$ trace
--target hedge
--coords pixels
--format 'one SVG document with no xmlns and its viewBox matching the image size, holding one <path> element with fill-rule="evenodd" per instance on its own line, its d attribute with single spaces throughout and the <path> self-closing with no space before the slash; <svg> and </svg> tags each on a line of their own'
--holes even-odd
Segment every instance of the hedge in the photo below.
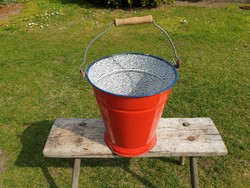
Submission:
<svg viewBox="0 0 250 188">
<path fill-rule="evenodd" d="M 174 2 L 174 0 L 94 0 L 94 3 L 97 5 L 101 6 L 116 7 L 140 7 L 153 6 L 157 6 L 163 4 L 170 4 Z"/>
</svg>

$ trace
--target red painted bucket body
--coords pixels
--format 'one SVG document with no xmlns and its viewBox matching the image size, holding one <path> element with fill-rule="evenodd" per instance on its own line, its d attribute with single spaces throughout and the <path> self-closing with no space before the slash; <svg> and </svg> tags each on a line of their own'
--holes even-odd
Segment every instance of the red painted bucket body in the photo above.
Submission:
<svg viewBox="0 0 250 188">
<path fill-rule="evenodd" d="M 93 87 L 96 99 L 106 127 L 105 140 L 110 149 L 115 153 L 121 156 L 130 157 L 141 155 L 146 153 L 153 148 L 156 142 L 156 129 L 161 116 L 170 93 L 171 88 L 161 93 L 150 96 L 134 98 L 131 98 L 114 95 L 104 92 L 94 87 Z"/>
<path fill-rule="evenodd" d="M 174 67 L 168 62 L 156 56 L 132 53 L 123 53 L 105 57 L 93 63 L 86 71 L 86 77 L 93 87 L 96 99 L 106 128 L 106 132 L 104 137 L 107 144 L 112 151 L 120 156 L 131 157 L 138 156 L 146 153 L 152 149 L 156 142 L 156 129 L 159 121 L 172 88 L 177 79 L 178 75 Z"/>
</svg>

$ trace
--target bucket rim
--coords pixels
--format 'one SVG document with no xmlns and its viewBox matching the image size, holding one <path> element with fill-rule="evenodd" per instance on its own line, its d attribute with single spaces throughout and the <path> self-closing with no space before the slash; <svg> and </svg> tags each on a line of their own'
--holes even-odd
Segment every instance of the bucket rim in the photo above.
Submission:
<svg viewBox="0 0 250 188">
<path fill-rule="evenodd" d="M 178 73 L 175 67 L 168 61 L 160 57 L 154 55 L 141 53 L 133 52 L 125 52 L 121 53 L 108 55 L 96 60 L 90 65 L 89 66 L 86 70 L 85 75 L 88 81 L 92 86 L 101 91 L 105 93 L 110 94 L 116 96 L 130 98 L 138 98 L 147 97 L 162 93 L 163 92 L 171 88 L 176 82 L 178 78 Z M 141 55 L 142 55 L 155 58 L 160 60 L 164 62 L 170 66 L 173 70 L 175 74 L 175 78 L 173 82 L 167 87 L 156 92 L 148 93 L 150 94 L 140 95 L 127 95 L 117 94 L 107 91 L 96 86 L 89 78 L 88 74 L 92 66 L 97 63 L 97 62 L 106 58 L 108 58 L 119 55 L 125 55 L 123 54 Z"/>
</svg>

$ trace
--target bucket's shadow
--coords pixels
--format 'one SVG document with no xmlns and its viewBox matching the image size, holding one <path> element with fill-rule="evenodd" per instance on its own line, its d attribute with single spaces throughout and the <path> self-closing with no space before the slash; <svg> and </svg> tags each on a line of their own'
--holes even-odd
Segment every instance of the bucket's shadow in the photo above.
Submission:
<svg viewBox="0 0 250 188">
<path fill-rule="evenodd" d="M 17 166 L 24 167 L 40 167 L 46 180 L 51 187 L 58 187 L 47 167 L 54 167 L 73 168 L 73 159 L 46 158 L 43 154 L 43 149 L 54 121 L 46 120 L 43 121 L 35 122 L 23 124 L 24 131 L 20 137 L 22 148 L 15 163 Z M 125 170 L 127 172 L 140 181 L 143 185 L 151 187 L 157 187 L 153 183 L 148 180 L 135 172 L 129 167 L 131 158 L 116 158 L 114 159 L 82 159 L 82 167 L 86 166 L 93 167 L 118 166 Z M 176 161 L 165 159 L 164 162 L 172 163 L 176 163 Z"/>
<path fill-rule="evenodd" d="M 24 131 L 20 137 L 22 148 L 15 163 L 17 166 L 24 167 L 40 167 L 50 187 L 57 187 L 56 183 L 51 175 L 48 170 L 48 167 L 63 167 L 68 168 L 72 166 L 73 164 L 73 160 L 63 159 L 45 158 L 43 155 L 43 149 L 47 139 L 48 135 L 53 124 L 53 121 L 47 120 L 46 120 L 38 122 L 26 123 L 23 125 Z"/>
</svg>

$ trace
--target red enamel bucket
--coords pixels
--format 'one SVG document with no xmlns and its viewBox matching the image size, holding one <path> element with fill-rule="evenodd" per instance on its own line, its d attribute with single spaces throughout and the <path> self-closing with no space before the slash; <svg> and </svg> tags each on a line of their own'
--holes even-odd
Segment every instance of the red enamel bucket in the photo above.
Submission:
<svg viewBox="0 0 250 188">
<path fill-rule="evenodd" d="M 87 47 L 84 56 L 84 60 L 80 68 L 81 74 L 88 79 L 93 88 L 98 105 L 106 128 L 106 132 L 104 138 L 106 143 L 113 152 L 121 156 L 130 157 L 138 156 L 146 153 L 152 149 L 156 142 L 156 129 L 159 121 L 172 88 L 176 81 L 178 76 L 176 69 L 179 67 L 180 59 L 177 55 L 176 50 L 168 34 L 160 26 L 156 25 L 151 16 L 147 16 L 138 18 L 118 19 L 109 24 L 108 29 L 93 39 Z M 155 56 L 136 53 L 124 53 L 111 55 L 98 60 L 90 65 L 85 72 L 81 69 L 85 62 L 87 52 L 91 44 L 109 30 L 112 24 L 118 25 L 138 24 L 139 23 L 152 23 L 166 34 L 173 48 L 176 58 L 174 66 L 167 61 L 161 58 Z"/>
</svg>

